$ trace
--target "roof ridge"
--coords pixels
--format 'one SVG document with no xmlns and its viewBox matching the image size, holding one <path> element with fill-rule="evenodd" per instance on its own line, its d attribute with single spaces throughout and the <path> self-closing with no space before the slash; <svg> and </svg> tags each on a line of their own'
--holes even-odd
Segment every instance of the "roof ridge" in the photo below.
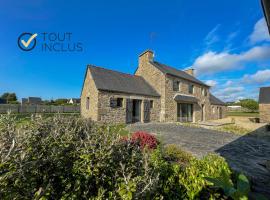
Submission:
<svg viewBox="0 0 270 200">
<path fill-rule="evenodd" d="M 89 67 L 102 69 L 105 70 L 118 73 L 124 75 L 134 77 L 140 77 L 140 76 L 133 74 L 126 73 L 115 70 L 109 69 L 107 68 L 94 65 L 88 64 L 87 66 Z"/>
<path fill-rule="evenodd" d="M 154 61 L 152 61 L 157 63 L 165 66 L 179 71 L 186 72 L 183 70 L 181 70 L 174 67 L 170 66 L 166 64 L 160 63 L 162 62 Z M 188 73 L 188 75 L 189 75 L 189 74 Z"/>
<path fill-rule="evenodd" d="M 194 76 L 193 76 L 189 74 L 183 70 L 178 69 L 174 67 L 161 63 L 157 61 L 151 61 L 149 62 L 162 72 L 166 74 L 168 74 L 182 78 L 198 84 L 203 85 L 209 87 L 211 87 L 210 86 L 200 80 Z M 169 69 L 166 69 L 167 68 Z M 177 73 L 179 74 L 176 74 Z"/>
</svg>

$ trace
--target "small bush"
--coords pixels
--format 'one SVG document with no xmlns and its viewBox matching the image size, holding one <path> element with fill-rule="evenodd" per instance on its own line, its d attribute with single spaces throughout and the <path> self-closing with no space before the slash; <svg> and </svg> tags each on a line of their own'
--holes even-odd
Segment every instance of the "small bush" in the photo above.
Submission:
<svg viewBox="0 0 270 200">
<path fill-rule="evenodd" d="M 229 177 L 231 174 L 231 172 L 228 165 L 225 160 L 225 159 L 215 154 L 210 154 L 200 159 L 202 160 L 195 159 L 195 158 L 190 161 L 189 165 L 185 168 L 184 172 L 179 174 L 180 181 L 184 186 L 186 188 L 187 194 L 188 199 L 194 199 L 199 196 L 200 192 L 210 184 L 205 180 L 205 177 L 211 177 L 213 178 L 220 177 L 222 173 L 226 173 Z"/>
<path fill-rule="evenodd" d="M 165 146 L 164 151 L 164 156 L 166 160 L 172 162 L 176 162 L 180 164 L 180 165 L 184 165 L 184 166 L 188 164 L 193 157 L 192 154 L 189 153 L 181 149 L 177 146 L 173 144 L 172 144 Z"/>
<path fill-rule="evenodd" d="M 139 142 L 139 143 L 141 147 L 141 148 L 145 148 L 146 147 L 150 149 L 155 149 L 157 147 L 158 143 L 157 139 L 152 135 L 146 132 L 140 131 L 133 133 L 131 137 L 131 141 L 137 143 L 135 142 Z"/>
</svg>

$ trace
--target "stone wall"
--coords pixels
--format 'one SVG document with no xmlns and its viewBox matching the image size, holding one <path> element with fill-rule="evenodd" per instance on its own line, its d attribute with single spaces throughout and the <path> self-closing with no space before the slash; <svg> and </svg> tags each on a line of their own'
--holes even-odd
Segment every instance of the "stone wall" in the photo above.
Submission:
<svg viewBox="0 0 270 200">
<path fill-rule="evenodd" d="M 126 100 L 127 98 L 131 99 L 135 99 L 142 100 L 141 107 L 141 119 L 143 119 L 143 115 L 144 101 L 142 101 L 146 99 L 149 100 L 153 100 L 153 108 L 150 109 L 150 121 L 153 122 L 159 122 L 160 120 L 160 98 L 156 97 L 143 96 L 139 95 L 135 95 L 120 93 L 101 91 L 99 91 L 98 96 L 98 120 L 102 122 L 111 123 L 126 123 Z M 123 98 L 123 102 L 122 107 L 118 107 L 114 108 L 110 106 L 110 99 L 112 98 Z"/>
<path fill-rule="evenodd" d="M 220 109 L 221 109 L 221 115 L 222 115 L 221 117 L 224 118 L 227 116 L 227 108 L 226 106 L 218 105 L 211 105 L 211 115 L 210 119 L 217 120 L 215 119 L 220 119 Z"/>
<path fill-rule="evenodd" d="M 201 105 L 204 104 L 205 108 L 205 120 L 207 120 L 211 119 L 210 105 L 209 96 L 209 89 L 206 87 L 180 78 L 169 75 L 166 75 L 165 98 L 165 113 L 166 121 L 169 122 L 177 121 L 177 103 L 174 99 L 175 95 L 180 94 L 190 95 L 194 96 L 199 100 L 198 104 L 193 104 L 193 111 L 194 109 L 193 117 L 193 121 L 196 122 L 201 120 Z M 179 81 L 180 83 L 179 91 L 173 91 L 173 81 Z M 194 85 L 194 90 L 193 94 L 189 94 L 188 88 L 190 84 Z M 207 96 L 202 95 L 202 88 L 204 88 L 207 92 Z"/>
<path fill-rule="evenodd" d="M 270 123 L 270 104 L 259 104 L 260 120 L 261 122 Z"/>
<path fill-rule="evenodd" d="M 152 61 L 153 61 L 153 52 L 149 51 L 147 51 L 145 52 L 139 56 L 139 65 L 135 73 L 135 75 L 141 76 L 161 95 L 160 101 L 161 105 L 161 108 L 159 116 L 160 117 L 160 121 L 164 122 L 165 120 L 165 74 L 164 74 L 149 62 Z"/>
<path fill-rule="evenodd" d="M 98 117 L 98 91 L 96 87 L 93 79 L 89 69 L 87 69 L 86 76 L 84 82 L 83 88 L 81 96 L 81 113 L 82 117 L 89 118 L 90 118 L 93 120 L 97 121 Z M 89 97 L 89 109 L 87 109 L 86 105 L 87 97 Z"/>
</svg>

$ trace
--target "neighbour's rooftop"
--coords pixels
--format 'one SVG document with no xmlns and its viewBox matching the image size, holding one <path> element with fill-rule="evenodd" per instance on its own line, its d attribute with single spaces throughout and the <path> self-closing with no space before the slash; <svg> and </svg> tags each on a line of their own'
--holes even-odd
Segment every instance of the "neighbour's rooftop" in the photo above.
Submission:
<svg viewBox="0 0 270 200">
<path fill-rule="evenodd" d="M 260 88 L 259 99 L 259 103 L 262 104 L 270 104 L 270 86 L 268 87 L 262 87 Z"/>
</svg>

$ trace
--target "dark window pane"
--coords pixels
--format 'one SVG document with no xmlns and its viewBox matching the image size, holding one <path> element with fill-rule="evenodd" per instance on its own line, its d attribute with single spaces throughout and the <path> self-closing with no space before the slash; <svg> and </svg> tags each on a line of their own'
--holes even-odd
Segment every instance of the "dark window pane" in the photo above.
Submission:
<svg viewBox="0 0 270 200">
<path fill-rule="evenodd" d="M 86 109 L 89 110 L 90 104 L 90 98 L 88 96 L 86 99 Z"/>
<path fill-rule="evenodd" d="M 117 98 L 117 107 L 122 107 L 123 103 L 123 98 Z"/>
<path fill-rule="evenodd" d="M 173 81 L 173 91 L 179 91 L 179 87 L 180 83 L 179 81 Z"/>
</svg>

